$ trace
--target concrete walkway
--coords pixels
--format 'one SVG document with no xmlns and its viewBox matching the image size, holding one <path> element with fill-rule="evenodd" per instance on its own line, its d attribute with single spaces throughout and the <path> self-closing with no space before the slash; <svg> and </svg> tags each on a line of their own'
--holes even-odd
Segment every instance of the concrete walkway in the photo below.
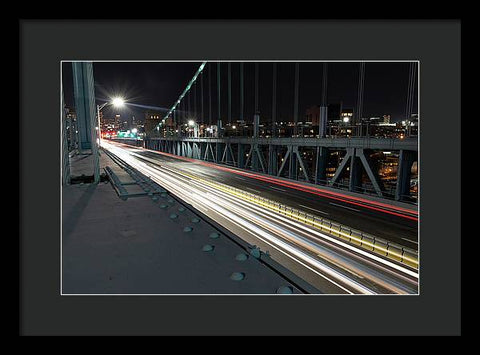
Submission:
<svg viewBox="0 0 480 355">
<path fill-rule="evenodd" d="M 131 197 L 126 200 L 120 199 L 110 182 L 97 184 L 78 184 L 63 186 L 62 194 L 62 294 L 275 294 L 280 288 L 291 285 L 284 277 L 254 257 L 211 224 L 201 218 L 167 193 L 148 196 Z M 132 181 L 128 174 L 103 152 L 100 157 L 101 168 L 109 166 L 123 183 Z M 72 158 L 72 171 L 89 173 L 90 156 Z M 292 287 L 294 293 L 300 293 L 296 288 Z M 243 280 L 235 280 L 239 275 Z M 240 261 L 246 255 L 246 260 Z"/>
</svg>

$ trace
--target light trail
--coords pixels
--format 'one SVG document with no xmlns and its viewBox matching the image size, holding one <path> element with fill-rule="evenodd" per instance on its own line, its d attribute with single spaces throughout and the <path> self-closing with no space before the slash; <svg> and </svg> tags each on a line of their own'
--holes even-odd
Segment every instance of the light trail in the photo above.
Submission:
<svg viewBox="0 0 480 355">
<path fill-rule="evenodd" d="M 216 164 L 176 155 L 149 149 L 145 148 L 141 149 L 152 152 L 156 154 L 167 156 L 178 160 L 182 160 L 197 164 L 202 165 L 236 174 L 259 180 L 309 193 L 362 207 L 373 210 L 393 215 L 411 220 L 418 221 L 418 211 L 390 204 L 341 193 L 328 190 L 315 186 L 310 186 L 291 181 L 288 181 L 273 177 L 249 172 L 242 171 L 237 169 L 221 166 Z"/>
<path fill-rule="evenodd" d="M 247 233 L 273 248 L 281 254 L 313 272 L 345 293 L 377 294 L 379 287 L 393 293 L 416 293 L 418 278 L 418 274 L 388 261 L 335 239 L 300 223 L 256 205 L 250 204 L 238 198 L 197 182 L 192 185 L 192 179 L 179 171 L 152 159 L 139 155 L 134 151 L 141 151 L 131 147 L 127 150 L 110 143 L 102 142 L 102 146 L 136 169 L 143 173 L 175 195 L 213 218 L 221 216 L 230 222 L 223 226 L 230 230 L 233 224 L 239 227 Z"/>
<path fill-rule="evenodd" d="M 303 230 L 311 235 L 315 235 L 323 239 L 360 254 L 377 262 L 385 265 L 396 270 L 418 279 L 418 273 L 400 265 L 398 265 L 390 261 L 373 254 L 367 252 L 352 245 L 329 236 L 309 226 L 288 218 L 284 215 L 271 211 L 257 205 L 247 203 L 247 202 L 234 196 L 232 196 L 222 191 L 216 190 L 208 186 L 204 186 L 205 189 L 209 190 L 216 195 L 220 195 L 227 199 L 235 201 L 245 209 L 255 210 L 263 215 L 272 217 L 276 223 L 283 221 L 289 224 L 289 228 L 295 227 Z M 163 169 L 170 170 L 173 174 L 183 175 L 180 171 L 163 166 Z M 154 160 L 137 155 L 142 159 L 148 160 L 155 164 L 157 164 Z M 189 178 L 188 176 L 184 175 L 184 177 Z"/>
</svg>

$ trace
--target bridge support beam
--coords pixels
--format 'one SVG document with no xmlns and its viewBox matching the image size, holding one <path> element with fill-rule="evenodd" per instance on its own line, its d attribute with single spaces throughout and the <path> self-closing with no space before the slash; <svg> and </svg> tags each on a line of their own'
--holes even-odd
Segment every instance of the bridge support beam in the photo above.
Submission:
<svg viewBox="0 0 480 355">
<path fill-rule="evenodd" d="M 197 159 L 201 159 L 200 156 L 200 149 L 197 143 L 193 142 L 195 143 L 192 143 L 192 158 Z"/>
<path fill-rule="evenodd" d="M 414 161 L 417 159 L 416 152 L 407 150 L 401 150 L 400 152 L 398 166 L 397 179 L 395 195 L 395 200 L 401 200 L 405 197 L 410 195 L 410 187 L 411 169 Z"/>
<path fill-rule="evenodd" d="M 251 164 L 252 170 L 257 171 L 259 171 L 259 158 L 257 152 L 256 146 L 252 144 L 251 149 L 249 155 L 249 159 L 251 156 Z"/>
<path fill-rule="evenodd" d="M 208 156 L 209 156 L 210 144 L 208 143 L 207 142 L 204 146 L 204 152 L 202 156 L 203 156 L 203 160 L 208 161 L 209 161 Z"/>
<path fill-rule="evenodd" d="M 308 172 L 306 168 L 298 150 L 298 146 L 288 146 L 287 151 L 283 159 L 281 166 L 276 175 L 280 176 L 286 165 L 288 162 L 288 178 L 291 179 L 298 180 L 298 171 L 299 165 L 304 176 L 306 181 L 309 181 Z"/>
<path fill-rule="evenodd" d="M 224 146 L 224 147 L 222 155 L 221 162 L 228 165 L 236 165 L 235 158 L 233 153 L 232 148 L 230 143 L 226 143 Z"/>
<path fill-rule="evenodd" d="M 205 151 L 204 160 L 208 161 L 217 162 L 214 150 L 211 143 L 207 143 L 205 149 Z"/>
<path fill-rule="evenodd" d="M 237 161 L 236 163 L 235 157 L 232 146 L 229 142 L 228 146 L 228 150 L 230 153 L 230 158 L 234 166 L 237 166 Z"/>
<path fill-rule="evenodd" d="M 200 153 L 199 159 L 206 160 L 205 157 L 205 155 L 207 151 L 207 144 L 205 143 L 200 143 L 200 151 L 199 155 Z"/>
<path fill-rule="evenodd" d="M 375 191 L 379 197 L 383 197 L 383 193 L 384 187 L 382 182 L 376 171 L 373 171 L 371 167 L 372 165 L 371 163 L 365 154 L 365 150 L 363 148 L 360 148 L 356 149 L 356 155 L 359 156 L 365 170 L 375 190 Z"/>
<path fill-rule="evenodd" d="M 92 62 L 72 62 L 74 93 L 75 105 L 79 135 L 78 149 L 80 153 L 89 150 L 93 156 L 93 170 L 94 182 L 98 183 L 100 179 L 98 148 L 97 142 L 98 133 L 95 128 L 97 125 L 95 101 L 95 95 L 93 69 Z"/>
<path fill-rule="evenodd" d="M 237 146 L 238 146 L 237 155 L 237 166 L 242 169 L 246 168 L 245 167 L 245 154 L 244 145 L 240 143 L 238 143 Z"/>
<path fill-rule="evenodd" d="M 251 169 L 254 171 L 260 171 L 259 167 L 260 165 L 261 170 L 263 173 L 267 173 L 265 159 L 262 153 L 258 144 L 253 142 L 250 146 L 250 148 L 247 159 L 245 163 L 245 167 L 248 167 L 249 163 L 251 163 Z"/>
<path fill-rule="evenodd" d="M 383 197 L 383 188 L 380 180 L 377 174 L 373 172 L 362 148 L 347 148 L 347 152 L 329 184 L 334 185 L 346 167 L 348 162 L 350 162 L 349 175 L 349 191 L 357 191 L 362 185 L 362 165 L 365 170 L 378 196 Z"/>
<path fill-rule="evenodd" d="M 79 141 L 78 146 L 79 151 L 91 150 L 96 139 L 96 135 L 92 133 L 92 126 L 95 130 L 96 122 L 96 116 L 94 83 L 92 62 L 72 62 L 75 106 L 77 118 L 78 134 Z"/>
<path fill-rule="evenodd" d="M 362 185 L 362 163 L 360 159 L 355 153 L 356 153 L 354 148 L 354 152 L 350 155 L 349 184 L 349 191 L 352 191 L 357 192 Z"/>
<path fill-rule="evenodd" d="M 187 157 L 187 146 L 185 142 L 181 142 L 181 156 L 186 157 Z"/>
<path fill-rule="evenodd" d="M 267 173 L 266 166 L 266 162 L 263 154 L 258 144 L 255 144 L 254 147 L 255 156 L 256 156 L 260 165 L 261 169 L 263 173 Z"/>
<path fill-rule="evenodd" d="M 63 85 L 61 85 L 61 89 L 62 123 L 62 150 L 63 154 L 62 159 L 62 185 L 66 185 L 70 184 L 70 160 L 68 142 L 67 133 L 67 129 L 68 121 L 66 118 L 66 110 L 64 100 Z M 70 132 L 72 129 L 71 124 L 70 126 Z"/>
<path fill-rule="evenodd" d="M 268 154 L 269 154 L 268 161 L 268 174 L 272 175 L 276 175 L 278 171 L 278 159 L 277 155 L 278 149 L 277 151 L 277 146 L 270 144 Z"/>
<path fill-rule="evenodd" d="M 253 158 L 254 150 L 254 146 L 255 145 L 251 144 L 249 150 L 247 154 L 247 159 L 246 159 L 244 167 L 247 168 L 249 164 L 250 162 L 251 164 L 251 169 L 255 171 L 257 171 L 257 161 Z"/>
<path fill-rule="evenodd" d="M 288 146 L 287 149 L 287 151 L 285 155 L 282 159 L 282 163 L 279 170 L 278 169 L 277 176 L 280 176 L 285 166 L 289 160 L 291 153 L 291 146 Z"/>
<path fill-rule="evenodd" d="M 326 183 L 327 181 L 326 171 L 328 162 L 329 153 L 329 149 L 326 147 L 317 147 L 316 155 L 315 170 L 315 176 L 314 183 L 317 184 L 322 183 Z"/>
<path fill-rule="evenodd" d="M 306 181 L 309 182 L 308 172 L 298 149 L 298 146 L 293 146 L 293 151 L 298 163 Z M 297 177 L 298 180 L 298 175 Z M 297 173 L 298 174 L 298 170 Z"/>
<path fill-rule="evenodd" d="M 297 180 L 298 178 L 298 171 L 297 162 L 296 153 L 293 146 L 290 146 L 289 148 L 290 152 L 289 157 L 289 168 L 288 177 L 291 179 Z"/>
<path fill-rule="evenodd" d="M 221 143 L 217 142 L 215 145 L 215 149 L 214 156 L 215 154 L 214 160 L 216 163 L 220 163 L 223 151 L 223 146 L 224 148 L 225 143 Z"/>
</svg>

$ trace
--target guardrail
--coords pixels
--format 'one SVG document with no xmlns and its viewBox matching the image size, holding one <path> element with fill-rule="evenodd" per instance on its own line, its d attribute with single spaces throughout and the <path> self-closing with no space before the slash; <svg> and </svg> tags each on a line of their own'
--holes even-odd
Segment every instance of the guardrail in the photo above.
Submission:
<svg viewBox="0 0 480 355">
<path fill-rule="evenodd" d="M 225 184 L 208 180 L 182 171 L 181 173 L 188 176 L 193 179 L 247 201 L 263 207 L 280 214 L 313 227 L 321 231 L 368 251 L 408 266 L 417 269 L 419 264 L 417 251 L 383 239 L 317 216 L 299 210 L 266 198 L 235 188 Z"/>
</svg>

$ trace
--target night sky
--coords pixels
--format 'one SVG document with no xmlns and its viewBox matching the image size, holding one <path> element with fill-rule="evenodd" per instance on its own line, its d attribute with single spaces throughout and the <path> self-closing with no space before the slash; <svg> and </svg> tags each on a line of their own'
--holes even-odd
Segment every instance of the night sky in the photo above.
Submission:
<svg viewBox="0 0 480 355">
<path fill-rule="evenodd" d="M 177 99 L 202 62 L 94 62 L 93 68 L 94 72 L 97 103 L 101 104 L 111 96 L 123 96 L 128 103 L 169 109 Z M 364 118 L 390 114 L 393 122 L 404 119 L 407 93 L 409 62 L 366 62 L 363 113 Z M 328 62 L 328 103 L 342 103 L 344 108 L 355 108 L 356 102 L 359 64 L 354 62 Z M 320 104 L 323 67 L 322 62 L 300 62 L 299 108 L 299 122 L 303 119 L 307 107 Z M 294 93 L 294 62 L 277 62 L 277 121 L 293 121 Z M 270 120 L 272 108 L 272 62 L 260 62 L 259 67 L 259 104 L 261 121 Z M 247 122 L 251 122 L 254 112 L 254 62 L 244 62 L 244 83 L 245 97 L 244 118 Z M 204 110 L 205 122 L 209 122 L 208 81 L 211 69 L 212 95 L 212 123 L 217 119 L 216 62 L 209 62 L 204 70 Z M 132 115 L 140 120 L 144 119 L 145 108 L 128 105 L 122 109 L 114 109 L 108 105 L 103 111 L 105 117 L 112 117 L 117 113 L 130 122 Z M 232 121 L 239 118 L 239 62 L 232 62 Z M 63 82 L 66 105 L 73 108 L 72 63 L 63 62 Z M 228 122 L 227 113 L 227 62 L 222 62 L 221 67 L 221 110 L 224 124 Z M 197 80 L 197 111 L 200 112 L 200 81 Z M 417 102 L 418 92 L 415 84 L 414 102 Z M 193 89 L 190 103 L 193 110 Z M 418 112 L 414 104 L 414 113 Z"/>
</svg>

